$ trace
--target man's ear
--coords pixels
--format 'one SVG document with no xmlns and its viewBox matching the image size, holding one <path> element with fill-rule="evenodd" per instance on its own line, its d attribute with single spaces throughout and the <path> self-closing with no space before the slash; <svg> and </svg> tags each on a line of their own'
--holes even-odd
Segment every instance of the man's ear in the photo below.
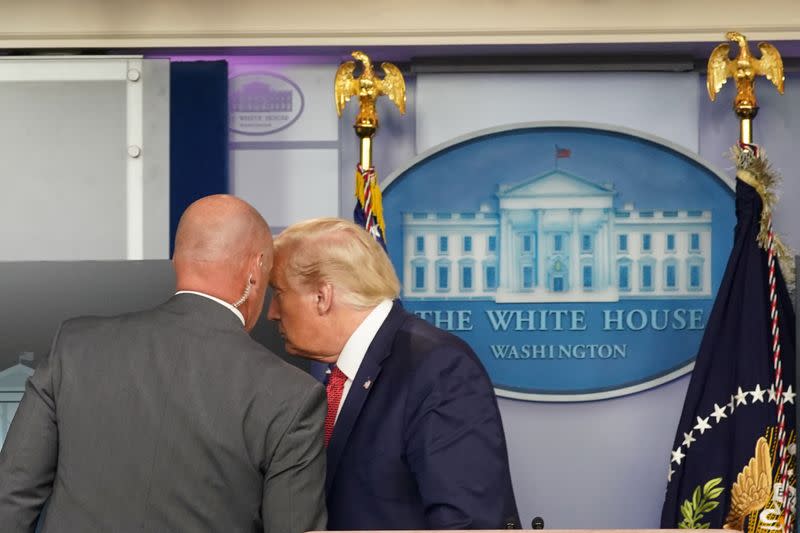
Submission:
<svg viewBox="0 0 800 533">
<path fill-rule="evenodd" d="M 331 283 L 320 283 L 315 296 L 316 298 L 316 304 L 319 315 L 324 315 L 328 313 L 332 307 L 333 303 L 333 297 L 334 289 Z"/>
<path fill-rule="evenodd" d="M 262 279 L 264 276 L 263 263 L 264 259 L 263 257 L 263 253 L 259 253 L 254 255 L 251 261 L 250 268 L 250 278 L 253 285 L 262 284 L 264 280 Z M 268 283 L 269 280 L 267 276 L 266 282 Z"/>
</svg>

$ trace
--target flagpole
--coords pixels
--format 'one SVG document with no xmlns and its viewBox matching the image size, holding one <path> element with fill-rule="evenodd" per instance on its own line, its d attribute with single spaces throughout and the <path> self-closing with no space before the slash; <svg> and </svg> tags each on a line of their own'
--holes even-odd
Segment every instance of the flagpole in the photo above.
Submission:
<svg viewBox="0 0 800 533">
<path fill-rule="evenodd" d="M 776 437 L 772 445 L 777 463 L 776 483 L 779 487 L 775 496 L 780 503 L 780 529 L 785 533 L 791 531 L 795 512 L 791 507 L 789 496 L 789 448 L 791 436 L 787 434 L 786 394 L 791 392 L 791 383 L 796 376 L 784 375 L 781 357 L 781 341 L 785 340 L 781 335 L 779 309 L 783 302 L 778 302 L 778 284 L 782 283 L 776 263 L 785 254 L 785 249 L 773 231 L 771 212 L 774 196 L 769 188 L 777 179 L 763 155 L 753 143 L 753 122 L 759 111 L 755 90 L 755 81 L 758 76 L 764 76 L 775 85 L 781 95 L 784 91 L 784 71 L 780 52 L 770 43 L 759 43 L 760 59 L 756 59 L 751 55 L 746 37 L 738 32 L 727 32 L 726 39 L 737 43 L 739 49 L 737 57 L 733 59 L 729 58 L 730 46 L 727 42 L 719 45 L 712 51 L 708 61 L 707 86 L 709 97 L 713 101 L 728 77 L 734 77 L 737 91 L 732 107 L 739 120 L 739 144 L 733 150 L 737 165 L 737 179 L 751 186 L 761 197 L 762 203 L 757 242 L 766 253 L 769 309 L 762 310 L 768 312 L 771 325 L 770 338 L 770 352 L 773 369 L 773 381 L 772 386 L 776 396 Z M 768 472 L 770 482 L 774 472 Z M 795 357 L 790 352 L 787 357 Z"/>
<path fill-rule="evenodd" d="M 372 165 L 372 138 L 378 128 L 373 128 L 370 132 L 368 129 L 355 126 L 356 133 L 360 140 L 360 153 L 359 158 L 361 169 L 369 169 Z"/>
</svg>

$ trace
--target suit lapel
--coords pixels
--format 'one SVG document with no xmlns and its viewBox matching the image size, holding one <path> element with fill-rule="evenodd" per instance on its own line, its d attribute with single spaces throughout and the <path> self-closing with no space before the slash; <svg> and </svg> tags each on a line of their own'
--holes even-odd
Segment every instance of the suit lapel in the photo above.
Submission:
<svg viewBox="0 0 800 533">
<path fill-rule="evenodd" d="M 391 310 L 369 347 L 354 379 L 336 422 L 327 450 L 327 474 L 326 485 L 329 490 L 333 480 L 342 454 L 360 413 L 381 371 L 384 360 L 390 355 L 391 345 L 397 331 L 407 316 L 399 302 L 395 301 Z"/>
</svg>

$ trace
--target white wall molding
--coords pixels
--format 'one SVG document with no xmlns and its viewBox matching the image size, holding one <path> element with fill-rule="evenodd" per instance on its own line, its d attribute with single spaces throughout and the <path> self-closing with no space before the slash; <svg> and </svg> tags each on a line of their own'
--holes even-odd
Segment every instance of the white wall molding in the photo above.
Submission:
<svg viewBox="0 0 800 533">
<path fill-rule="evenodd" d="M 329 46 L 484 44 L 607 43 L 719 41 L 726 30 L 737 29 L 752 39 L 789 40 L 800 39 L 800 13 L 795 0 L 765 0 L 756 7 L 746 0 L 717 1 L 675 0 L 657 3 L 644 0 L 564 0 L 557 2 L 538 0 L 519 1 L 451 0 L 432 2 L 425 0 L 373 0 L 367 8 L 322 0 L 301 0 L 291 3 L 242 0 L 226 5 L 218 0 L 114 0 L 76 0 L 60 3 L 51 0 L 49 8 L 39 2 L 13 3 L 0 8 L 0 48 L 107 47 L 284 46 Z M 368 23 L 358 22 L 361 15 Z"/>
</svg>

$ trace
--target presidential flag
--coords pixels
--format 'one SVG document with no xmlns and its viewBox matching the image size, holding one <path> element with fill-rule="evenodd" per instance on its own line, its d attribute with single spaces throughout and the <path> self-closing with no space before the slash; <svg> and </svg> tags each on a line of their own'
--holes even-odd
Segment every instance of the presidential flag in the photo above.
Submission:
<svg viewBox="0 0 800 533">
<path fill-rule="evenodd" d="M 381 192 L 378 185 L 374 166 L 364 170 L 359 163 L 356 170 L 356 185 L 355 189 L 356 201 L 354 212 L 354 222 L 364 228 L 385 248 L 385 224 L 382 209 Z"/>
<path fill-rule="evenodd" d="M 670 457 L 667 489 L 661 520 L 661 528 L 730 528 L 750 532 L 787 532 L 792 530 L 796 506 L 795 475 L 796 449 L 795 418 L 795 318 L 778 259 L 781 246 L 772 231 L 770 209 L 775 198 L 770 191 L 776 177 L 756 146 L 743 145 L 733 149 L 737 164 L 736 209 L 737 220 L 732 251 L 700 346 Z"/>
</svg>

